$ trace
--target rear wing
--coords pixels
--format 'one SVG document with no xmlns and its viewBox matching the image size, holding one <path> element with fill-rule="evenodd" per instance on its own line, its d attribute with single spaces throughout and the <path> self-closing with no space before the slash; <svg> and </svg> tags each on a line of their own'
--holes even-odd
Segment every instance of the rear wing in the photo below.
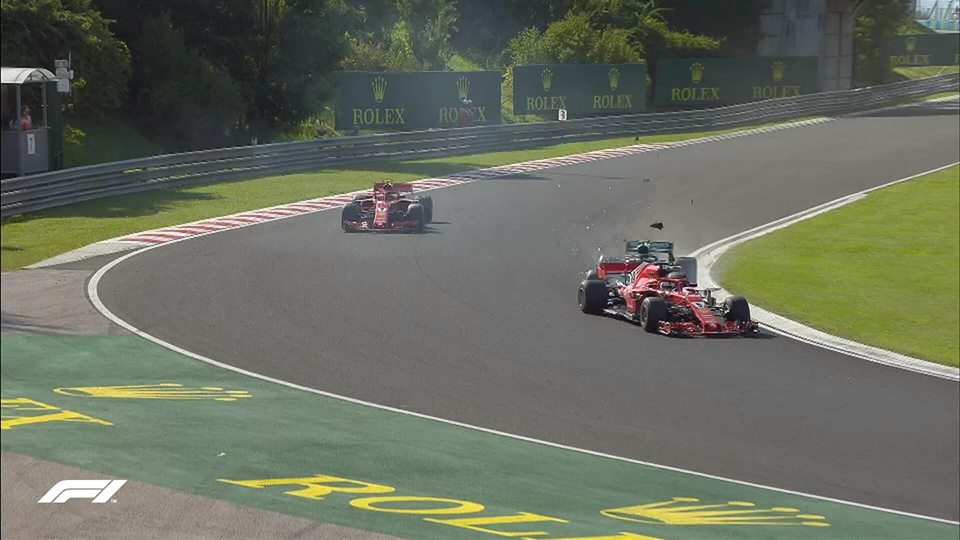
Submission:
<svg viewBox="0 0 960 540">
<path fill-rule="evenodd" d="M 625 252 L 627 257 L 640 257 L 644 259 L 654 259 L 658 261 L 664 261 L 672 264 L 675 260 L 673 252 L 674 242 L 664 241 L 634 240 L 629 240 L 625 242 Z M 665 258 L 656 254 L 666 254 Z"/>
<path fill-rule="evenodd" d="M 384 188 L 387 184 L 391 184 L 389 191 L 400 193 L 411 193 L 414 191 L 413 184 L 409 183 L 399 183 L 379 182 L 374 184 L 373 189 L 375 191 L 379 191 L 384 190 Z"/>
<path fill-rule="evenodd" d="M 632 254 L 637 253 L 639 247 L 645 245 L 648 249 L 651 252 L 672 253 L 674 245 L 673 242 L 665 241 L 632 240 L 631 240 L 626 241 L 625 250 L 627 254 Z"/>
</svg>

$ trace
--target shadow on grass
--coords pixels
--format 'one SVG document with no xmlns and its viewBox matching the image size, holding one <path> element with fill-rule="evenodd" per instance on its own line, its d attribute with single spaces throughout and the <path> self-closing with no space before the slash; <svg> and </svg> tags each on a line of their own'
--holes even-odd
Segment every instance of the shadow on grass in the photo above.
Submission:
<svg viewBox="0 0 960 540">
<path fill-rule="evenodd" d="M 188 189 L 210 184 L 198 184 L 193 186 L 154 190 L 146 192 L 122 195 L 82 202 L 29 214 L 14 216 L 3 220 L 3 224 L 28 222 L 37 219 L 55 217 L 111 218 L 132 218 L 159 214 L 170 209 L 179 203 L 210 201 L 224 198 L 216 194 L 195 192 Z M 285 175 L 315 173 L 322 170 L 341 171 L 346 175 L 355 174 L 359 171 L 372 172 L 383 175 L 385 179 L 398 174 L 411 175 L 423 178 L 441 177 L 453 174 L 493 166 L 488 164 L 472 163 L 468 160 L 460 161 L 439 161 L 448 157 L 413 161 L 382 161 L 363 164 L 359 167 L 348 166 L 292 172 L 277 176 L 274 181 L 282 182 Z M 262 175 L 245 179 L 239 179 L 216 183 L 220 186 L 256 180 L 265 177 Z M 514 179 L 524 178 L 527 174 L 508 177 Z M 303 193 L 303 199 L 312 197 L 311 193 Z"/>
<path fill-rule="evenodd" d="M 173 188 L 126 195 L 122 195 L 82 202 L 29 214 L 14 216 L 3 220 L 3 224 L 28 222 L 36 219 L 58 217 L 113 218 L 126 218 L 159 214 L 172 208 L 176 203 L 217 200 L 223 198 L 214 194 L 185 191 L 185 188 Z"/>
<path fill-rule="evenodd" d="M 421 161 L 382 161 L 362 165 L 362 170 L 391 174 L 407 174 L 420 176 L 425 178 L 432 177 L 439 177 L 481 168 L 489 167 L 491 165 L 465 162 L 443 162 Z M 349 167 L 345 167 L 341 170 L 351 171 L 356 169 Z"/>
</svg>

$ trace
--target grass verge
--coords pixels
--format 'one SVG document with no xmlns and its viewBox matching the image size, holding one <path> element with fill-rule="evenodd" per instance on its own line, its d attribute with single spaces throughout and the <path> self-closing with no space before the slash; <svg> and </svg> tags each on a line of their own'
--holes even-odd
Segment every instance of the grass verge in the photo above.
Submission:
<svg viewBox="0 0 960 540">
<path fill-rule="evenodd" d="M 960 72 L 960 66 L 914 66 L 912 67 L 902 67 L 894 68 L 894 72 L 899 75 L 904 79 L 917 79 Z"/>
<path fill-rule="evenodd" d="M 161 144 L 150 140 L 132 125 L 129 119 L 119 114 L 111 114 L 98 119 L 67 118 L 66 123 L 72 127 L 81 129 L 85 135 L 78 143 L 64 142 L 64 167 L 73 167 L 138 158 L 167 153 L 172 150 Z"/>
<path fill-rule="evenodd" d="M 869 194 L 865 199 L 740 245 L 723 258 L 718 268 L 723 286 L 768 309 L 821 330 L 875 346 L 951 366 L 960 367 L 960 315 L 957 308 L 960 296 L 960 168 L 956 166 Z"/>
<path fill-rule="evenodd" d="M 625 137 L 585 142 L 569 143 L 533 149 L 411 161 L 365 163 L 362 168 L 335 168 L 313 172 L 142 193 L 95 200 L 33 214 L 17 216 L 3 221 L 1 249 L 3 271 L 14 270 L 98 241 L 136 232 L 302 200 L 358 190 L 371 185 L 375 180 L 387 178 L 397 181 L 409 181 L 481 168 L 643 143 L 669 142 L 747 129 L 743 127 L 734 129 L 640 137 Z"/>
</svg>

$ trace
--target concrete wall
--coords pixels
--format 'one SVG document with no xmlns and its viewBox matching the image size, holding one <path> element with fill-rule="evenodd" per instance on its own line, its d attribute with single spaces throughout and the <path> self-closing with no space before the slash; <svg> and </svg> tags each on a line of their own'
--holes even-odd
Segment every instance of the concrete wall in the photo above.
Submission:
<svg viewBox="0 0 960 540">
<path fill-rule="evenodd" d="M 853 14 L 854 0 L 765 0 L 760 17 L 760 38 L 757 54 L 761 56 L 816 56 L 819 60 L 818 68 L 820 89 L 826 91 L 851 88 L 852 82 L 853 56 Z"/>
</svg>

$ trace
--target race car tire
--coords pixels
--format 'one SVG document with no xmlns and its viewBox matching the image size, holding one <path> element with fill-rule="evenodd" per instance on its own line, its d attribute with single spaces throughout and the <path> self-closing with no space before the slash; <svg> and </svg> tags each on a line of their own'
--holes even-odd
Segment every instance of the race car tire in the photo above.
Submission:
<svg viewBox="0 0 960 540">
<path fill-rule="evenodd" d="M 602 314 L 604 309 L 607 305 L 608 299 L 607 285 L 604 281 L 587 279 L 581 282 L 578 288 L 578 305 L 583 313 L 597 315 Z"/>
<path fill-rule="evenodd" d="M 658 332 L 660 322 L 666 320 L 668 316 L 666 301 L 659 297 L 648 297 L 641 303 L 639 322 L 647 332 L 654 333 Z"/>
<path fill-rule="evenodd" d="M 749 304 L 745 298 L 741 296 L 730 296 L 725 299 L 723 303 L 723 308 L 725 316 L 728 320 L 746 322 L 751 320 Z"/>
<path fill-rule="evenodd" d="M 364 194 L 355 194 L 353 198 L 353 202 L 358 202 L 369 198 L 372 196 L 368 193 Z"/>
<path fill-rule="evenodd" d="M 360 221 L 360 208 L 358 204 L 354 203 L 349 203 L 344 206 L 341 213 L 341 223 L 342 227 L 345 232 L 352 232 L 352 229 L 349 229 L 344 222 L 351 221 Z"/>
<path fill-rule="evenodd" d="M 427 195 L 418 195 L 414 198 L 419 201 L 420 204 L 423 208 L 424 218 L 424 222 L 428 223 L 432 222 L 433 214 L 433 206 L 432 197 Z"/>
<path fill-rule="evenodd" d="M 600 279 L 597 271 L 595 268 L 588 271 L 585 278 L 587 280 L 598 280 Z"/>
<path fill-rule="evenodd" d="M 425 223 L 424 208 L 419 204 L 414 203 L 409 205 L 406 211 L 404 218 L 407 221 L 417 221 L 417 224 L 413 232 L 419 233 L 423 231 Z"/>
</svg>

